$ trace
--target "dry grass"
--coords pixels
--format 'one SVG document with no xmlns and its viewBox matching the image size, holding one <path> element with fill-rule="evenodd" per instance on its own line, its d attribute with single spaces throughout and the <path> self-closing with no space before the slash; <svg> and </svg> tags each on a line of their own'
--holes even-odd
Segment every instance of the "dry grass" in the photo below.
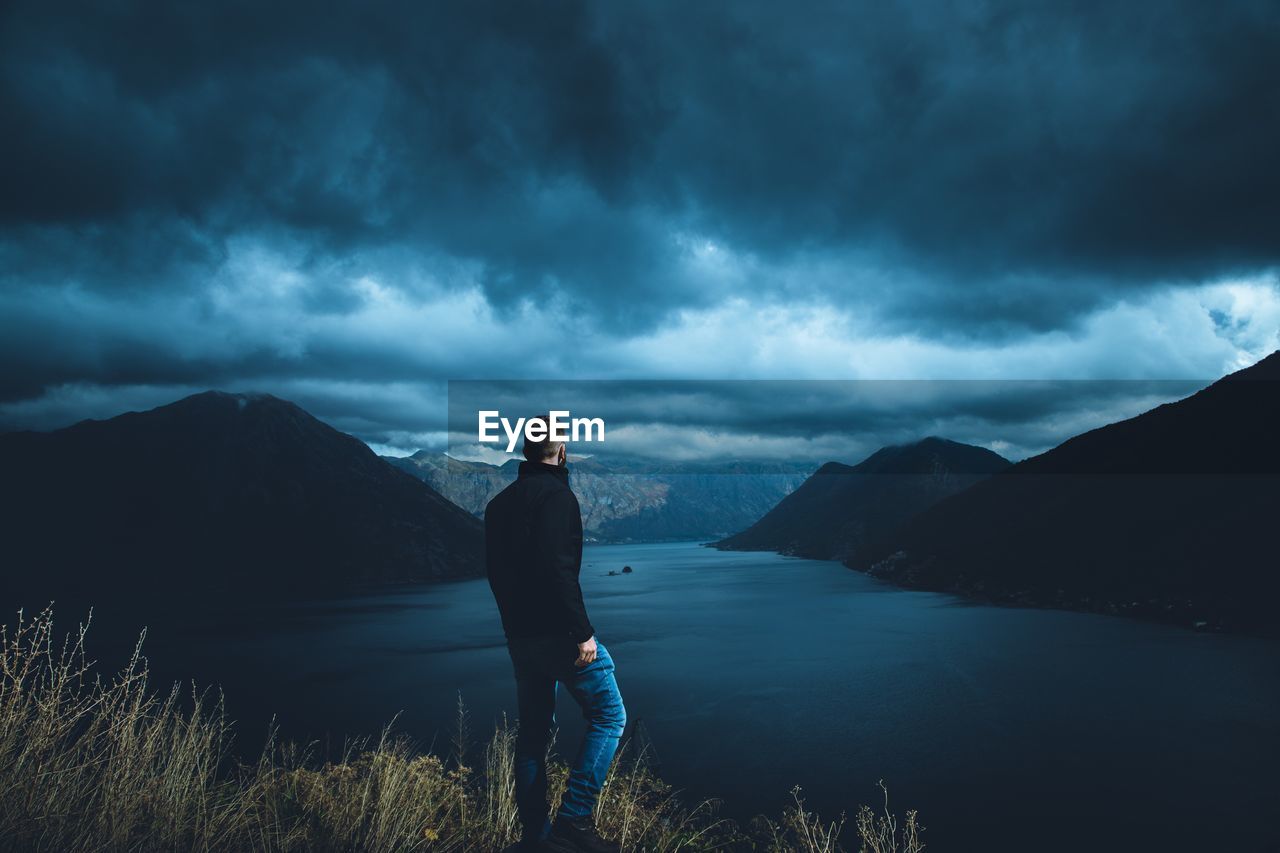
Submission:
<svg viewBox="0 0 1280 853">
<path fill-rule="evenodd" d="M 422 753 L 388 726 L 377 740 L 348 743 L 341 762 L 320 762 L 310 749 L 272 738 L 256 763 L 243 763 L 231 754 L 232 735 L 220 696 L 177 688 L 162 695 L 149 688 L 141 638 L 123 671 L 103 679 L 85 655 L 86 623 L 57 643 L 49 608 L 30 620 L 20 610 L 16 625 L 0 628 L 0 850 L 95 851 L 495 851 L 512 844 L 518 835 L 511 770 L 515 730 L 503 721 L 481 749 L 470 749 L 465 711 L 460 704 L 458 733 L 450 759 Z M 835 853 L 845 820 L 827 824 L 805 811 L 798 790 L 779 824 L 759 817 L 747 830 L 717 816 L 714 801 L 687 808 L 648 768 L 643 756 L 624 753 L 611 770 L 596 813 L 601 832 L 630 850 L 667 851 L 749 850 Z M 854 826 L 865 853 L 916 853 L 923 848 L 913 811 L 900 829 L 887 807 L 883 815 L 862 807 Z M 567 774 L 563 763 L 551 763 L 552 792 L 558 798 Z M 466 763 L 475 753 L 477 768 Z"/>
</svg>

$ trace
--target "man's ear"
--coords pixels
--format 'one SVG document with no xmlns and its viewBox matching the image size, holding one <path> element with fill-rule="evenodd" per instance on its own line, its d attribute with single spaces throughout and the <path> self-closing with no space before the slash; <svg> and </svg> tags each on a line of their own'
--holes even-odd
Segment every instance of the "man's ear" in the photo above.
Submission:
<svg viewBox="0 0 1280 853">
<path fill-rule="evenodd" d="M 567 446 L 563 443 L 559 445 L 557 464 L 564 467 L 567 463 Z"/>
</svg>

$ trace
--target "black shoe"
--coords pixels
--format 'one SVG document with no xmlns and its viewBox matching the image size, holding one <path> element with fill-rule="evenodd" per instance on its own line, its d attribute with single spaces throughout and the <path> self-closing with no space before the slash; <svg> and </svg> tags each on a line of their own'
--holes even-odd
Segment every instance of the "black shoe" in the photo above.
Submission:
<svg viewBox="0 0 1280 853">
<path fill-rule="evenodd" d="M 545 842 L 546 848 L 559 853 L 619 853 L 621 847 L 617 844 L 607 841 L 599 836 L 590 818 L 571 820 L 561 817 L 557 817 Z"/>
</svg>

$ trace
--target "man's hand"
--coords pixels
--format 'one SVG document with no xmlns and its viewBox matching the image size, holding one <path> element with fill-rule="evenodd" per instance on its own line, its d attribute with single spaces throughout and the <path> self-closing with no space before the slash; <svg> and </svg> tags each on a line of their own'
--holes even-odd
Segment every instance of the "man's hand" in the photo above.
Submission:
<svg viewBox="0 0 1280 853">
<path fill-rule="evenodd" d="M 575 663 L 576 666 L 581 667 L 588 665 L 596 659 L 597 653 L 597 644 L 595 638 L 591 637 L 587 641 L 577 644 L 579 653 Z"/>
</svg>

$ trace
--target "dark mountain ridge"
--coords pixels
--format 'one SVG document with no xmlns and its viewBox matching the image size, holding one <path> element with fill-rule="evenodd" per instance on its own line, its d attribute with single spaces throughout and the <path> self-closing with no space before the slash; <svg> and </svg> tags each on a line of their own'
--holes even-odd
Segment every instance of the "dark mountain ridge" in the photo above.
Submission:
<svg viewBox="0 0 1280 853">
<path fill-rule="evenodd" d="M 30 605 L 64 592 L 103 598 L 255 598 L 294 593 L 315 593 L 360 583 L 440 580 L 480 576 L 483 572 L 481 524 L 424 484 L 385 463 L 363 443 L 324 424 L 294 404 L 265 394 L 232 394 L 210 390 L 146 412 L 131 412 L 104 421 L 89 420 L 52 432 L 23 432 L 0 435 L 0 466 L 6 474 L 0 489 L 0 527 L 8 567 L 6 585 L 23 593 Z"/>
<path fill-rule="evenodd" d="M 904 586 L 963 593 L 997 601 L 1128 614 L 1195 625 L 1274 633 L 1280 581 L 1274 528 L 1280 511 L 1280 352 L 1222 379 L 1187 398 L 1082 434 L 935 504 L 910 522 L 899 538 L 847 564 Z"/>
<path fill-rule="evenodd" d="M 722 550 L 768 550 L 816 559 L 857 559 L 881 546 L 913 516 L 939 500 L 1009 466 L 1009 461 L 989 450 L 936 437 L 928 437 L 917 442 L 882 448 L 854 466 L 830 461 L 750 527 L 715 544 Z"/>
<path fill-rule="evenodd" d="M 665 541 L 717 538 L 750 522 L 795 489 L 813 468 L 807 463 L 741 461 L 689 462 L 618 457 L 610 458 L 576 458 L 570 453 L 570 480 L 581 506 L 585 534 L 589 540 L 608 542 Z M 480 517 L 488 500 L 516 477 L 517 458 L 498 466 L 480 462 L 457 460 L 438 452 L 423 450 L 409 457 L 386 459 L 392 464 L 420 478 L 465 509 Z"/>
</svg>

